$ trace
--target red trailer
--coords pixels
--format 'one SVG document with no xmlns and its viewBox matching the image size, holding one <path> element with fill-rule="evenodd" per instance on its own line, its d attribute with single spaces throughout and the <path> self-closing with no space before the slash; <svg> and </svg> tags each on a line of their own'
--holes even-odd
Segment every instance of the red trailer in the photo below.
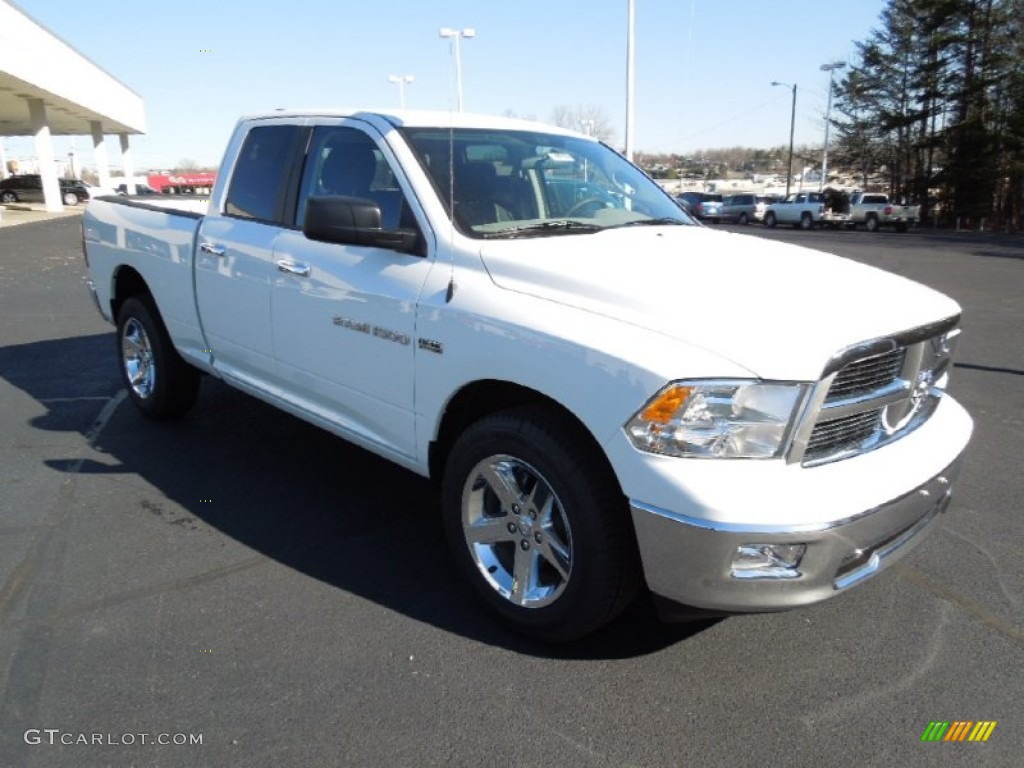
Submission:
<svg viewBox="0 0 1024 768">
<path fill-rule="evenodd" d="M 200 172 L 196 171 L 177 174 L 148 174 L 147 179 L 148 185 L 163 194 L 210 194 L 216 178 L 216 172 Z"/>
</svg>

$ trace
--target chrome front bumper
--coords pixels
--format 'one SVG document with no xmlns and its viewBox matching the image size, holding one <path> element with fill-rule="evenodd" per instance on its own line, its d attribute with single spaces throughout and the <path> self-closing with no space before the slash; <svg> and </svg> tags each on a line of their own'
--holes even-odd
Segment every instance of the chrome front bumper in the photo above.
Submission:
<svg viewBox="0 0 1024 768">
<path fill-rule="evenodd" d="M 952 486 L 960 467 L 960 457 L 945 470 L 912 491 L 854 517 L 813 526 L 747 526 L 699 520 L 633 501 L 631 511 L 648 586 L 655 595 L 680 604 L 713 611 L 750 612 L 782 610 L 822 601 L 873 576 L 904 555 L 935 526 L 951 500 Z M 797 567 L 783 577 L 767 575 L 759 578 L 734 571 L 733 564 L 738 548 L 755 544 L 806 544 L 806 550 Z"/>
</svg>

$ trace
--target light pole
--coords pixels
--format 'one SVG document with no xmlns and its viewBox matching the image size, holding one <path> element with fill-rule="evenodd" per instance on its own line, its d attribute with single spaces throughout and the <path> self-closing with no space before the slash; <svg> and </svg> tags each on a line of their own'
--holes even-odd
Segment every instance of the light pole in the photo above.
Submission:
<svg viewBox="0 0 1024 768">
<path fill-rule="evenodd" d="M 633 149 L 635 121 L 635 9 L 634 0 L 628 0 L 627 37 L 627 85 L 625 141 L 625 157 L 632 162 L 634 153 Z"/>
<path fill-rule="evenodd" d="M 830 123 L 830 115 L 832 102 L 834 71 L 845 67 L 847 62 L 838 60 L 825 64 L 821 65 L 820 70 L 829 72 L 829 85 L 825 123 L 825 131 L 821 177 L 819 184 L 819 191 L 822 191 L 827 179 Z"/>
<path fill-rule="evenodd" d="M 400 109 L 405 110 L 405 85 L 414 82 L 415 78 L 411 75 L 389 75 L 388 81 L 392 83 L 397 83 L 399 87 L 400 101 Z"/>
<path fill-rule="evenodd" d="M 457 108 L 459 112 L 463 112 L 462 75 L 460 49 L 460 38 L 472 38 L 476 36 L 476 29 L 470 27 L 459 29 L 444 27 L 439 30 L 439 37 L 450 39 L 455 61 L 456 75 L 457 99 Z"/>
<path fill-rule="evenodd" d="M 789 195 L 791 186 L 794 138 L 795 122 L 795 109 L 797 93 L 797 84 L 790 84 L 777 81 L 772 81 L 771 86 L 784 86 L 792 88 L 792 98 L 791 119 L 787 178 L 786 195 Z"/>
</svg>

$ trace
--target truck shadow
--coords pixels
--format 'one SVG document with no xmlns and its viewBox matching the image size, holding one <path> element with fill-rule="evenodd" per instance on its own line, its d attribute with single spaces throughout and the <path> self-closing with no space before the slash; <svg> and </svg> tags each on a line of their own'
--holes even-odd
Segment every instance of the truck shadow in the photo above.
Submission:
<svg viewBox="0 0 1024 768">
<path fill-rule="evenodd" d="M 124 506 L 173 526 L 184 547 L 189 536 L 218 533 L 303 574 L 449 632 L 532 656 L 581 659 L 624 658 L 653 653 L 708 628 L 711 620 L 676 626 L 659 623 L 648 601 L 642 601 L 604 630 L 576 644 L 553 648 L 526 640 L 495 623 L 452 565 L 440 523 L 439 492 L 430 482 L 210 378 L 204 380 L 198 405 L 185 420 L 160 424 L 143 419 L 128 402 L 116 409 L 94 444 L 105 460 L 53 457 L 44 462 L 53 470 L 89 475 L 136 475 L 174 504 L 163 504 L 141 489 L 126 493 Z M 120 389 L 111 333 L 0 347 L 0 375 L 46 408 L 30 422 L 38 430 L 88 433 L 104 401 Z"/>
</svg>

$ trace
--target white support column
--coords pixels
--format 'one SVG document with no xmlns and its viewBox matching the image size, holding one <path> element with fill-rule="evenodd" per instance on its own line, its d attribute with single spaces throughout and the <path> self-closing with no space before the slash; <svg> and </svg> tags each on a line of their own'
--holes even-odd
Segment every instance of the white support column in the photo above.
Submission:
<svg viewBox="0 0 1024 768">
<path fill-rule="evenodd" d="M 30 118 L 35 139 L 35 147 L 43 188 L 46 211 L 61 212 L 63 208 L 50 130 L 48 125 L 45 104 L 40 98 L 28 98 L 28 103 Z"/>
<path fill-rule="evenodd" d="M 119 134 L 120 145 L 122 164 L 122 169 L 126 185 L 126 191 L 128 195 L 133 195 L 137 192 L 134 180 L 134 170 L 132 160 L 128 134 Z"/>
<path fill-rule="evenodd" d="M 93 144 L 94 161 L 96 166 L 99 182 L 99 186 L 109 189 L 111 185 L 110 181 L 109 166 L 105 142 L 105 138 L 102 131 L 102 124 L 98 121 L 90 121 L 90 125 Z"/>
</svg>

